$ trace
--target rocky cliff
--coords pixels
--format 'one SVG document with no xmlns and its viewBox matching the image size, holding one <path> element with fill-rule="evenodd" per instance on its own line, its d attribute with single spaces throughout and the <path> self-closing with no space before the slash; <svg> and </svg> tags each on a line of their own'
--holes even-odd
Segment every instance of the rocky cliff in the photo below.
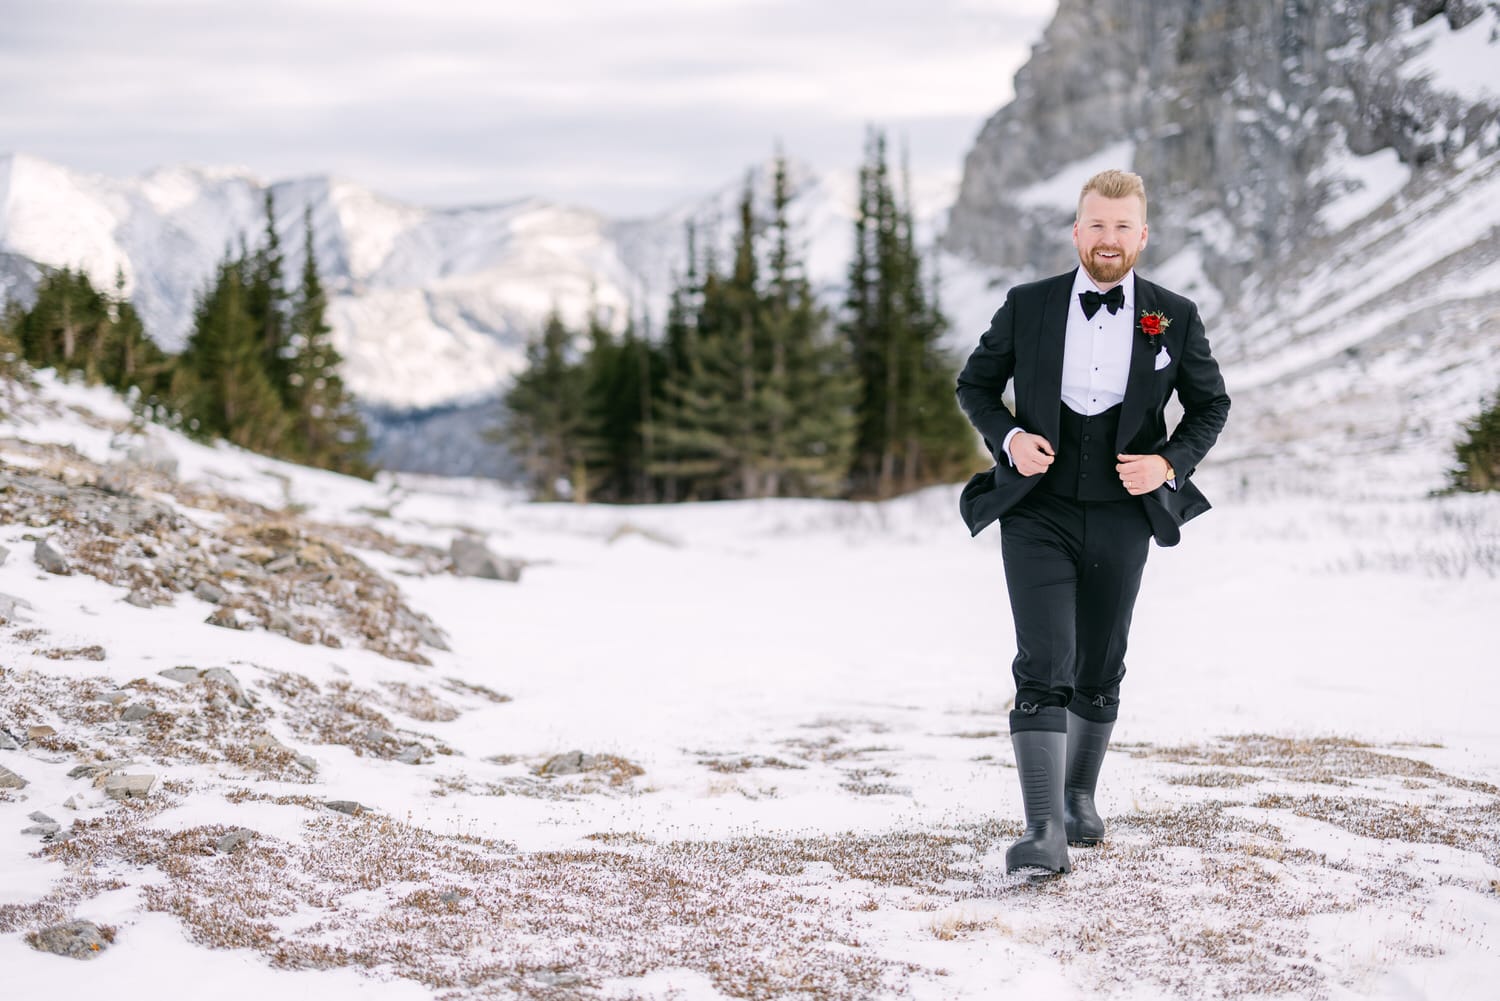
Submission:
<svg viewBox="0 0 1500 1001">
<path fill-rule="evenodd" d="M 1053 273 L 1077 262 L 1068 234 L 1080 185 L 1095 170 L 1118 165 L 1143 174 L 1151 195 L 1151 241 L 1141 271 L 1197 297 L 1241 406 L 1219 458 L 1364 453 L 1391 459 L 1425 489 L 1439 485 L 1447 448 L 1461 419 L 1500 384 L 1499 317 L 1486 294 L 1500 288 L 1500 12 L 1500 4 L 1470 0 L 1317 0 L 1235 3 L 1224 0 L 1065 0 L 1015 81 L 1016 99 L 989 119 L 969 156 L 946 240 L 949 249 L 1005 277 Z M 1378 462 L 1370 490 L 1392 470 Z"/>
</svg>

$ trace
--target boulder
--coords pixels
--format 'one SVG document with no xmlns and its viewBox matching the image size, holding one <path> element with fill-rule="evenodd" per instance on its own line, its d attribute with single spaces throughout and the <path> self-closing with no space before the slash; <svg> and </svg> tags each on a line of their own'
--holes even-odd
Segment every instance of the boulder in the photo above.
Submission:
<svg viewBox="0 0 1500 1001">
<path fill-rule="evenodd" d="M 235 675 L 226 668 L 211 668 L 201 673 L 202 680 L 221 683 L 231 689 L 236 704 L 243 708 L 252 708 L 253 704 Z"/>
<path fill-rule="evenodd" d="M 591 770 L 596 764 L 595 756 L 586 754 L 577 750 L 554 755 L 546 761 L 539 770 L 539 774 L 552 776 L 578 774 Z"/>
<path fill-rule="evenodd" d="M 454 573 L 459 575 L 515 582 L 519 581 L 524 564 L 518 560 L 500 557 L 491 552 L 481 539 L 471 535 L 458 535 L 450 543 L 450 555 Z"/>
<path fill-rule="evenodd" d="M 48 539 L 40 539 L 35 543 L 34 552 L 34 558 L 37 565 L 47 572 L 60 575 L 66 575 L 71 573 L 71 568 L 65 557 L 53 547 Z"/>
<path fill-rule="evenodd" d="M 77 959 L 90 959 L 108 947 L 113 936 L 112 932 L 88 921 L 75 921 L 49 927 L 32 933 L 26 937 L 28 942 L 36 950 Z"/>
<path fill-rule="evenodd" d="M 227 593 L 214 583 L 205 580 L 198 582 L 193 591 L 194 595 L 205 602 L 216 605 L 221 604 L 227 597 Z"/>
<path fill-rule="evenodd" d="M 110 774 L 103 777 L 103 788 L 106 795 L 113 799 L 120 800 L 146 798 L 156 781 L 156 776 L 149 774 L 126 775 L 122 774 Z"/>
<path fill-rule="evenodd" d="M 216 852 L 220 854 L 228 854 L 244 846 L 256 833 L 251 830 L 242 828 L 221 837 L 216 844 Z"/>
<path fill-rule="evenodd" d="M 10 770 L 4 766 L 0 764 L 0 789 L 19 789 L 23 788 L 29 784 L 25 779 Z"/>
</svg>

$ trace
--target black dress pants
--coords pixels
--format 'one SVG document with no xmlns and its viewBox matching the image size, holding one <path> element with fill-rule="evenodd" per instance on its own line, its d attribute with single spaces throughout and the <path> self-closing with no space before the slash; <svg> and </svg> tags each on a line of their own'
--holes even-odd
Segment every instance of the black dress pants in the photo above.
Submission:
<svg viewBox="0 0 1500 1001">
<path fill-rule="evenodd" d="M 1017 690 L 1012 729 L 1055 729 L 1061 713 L 1036 713 L 1043 707 L 1064 707 L 1084 718 L 1103 723 L 1116 720 L 1129 629 L 1152 534 L 1141 500 L 1081 501 L 1036 488 L 1001 518 L 1003 563 L 1016 632 L 1016 655 L 1012 666 Z"/>
</svg>

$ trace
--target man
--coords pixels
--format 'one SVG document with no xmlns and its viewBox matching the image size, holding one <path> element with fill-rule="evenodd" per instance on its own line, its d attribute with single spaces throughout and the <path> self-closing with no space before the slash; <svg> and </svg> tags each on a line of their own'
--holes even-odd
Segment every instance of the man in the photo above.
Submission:
<svg viewBox="0 0 1500 1001">
<path fill-rule="evenodd" d="M 957 399 L 996 460 L 995 467 L 974 477 L 964 489 L 959 507 L 973 535 L 999 519 L 1004 567 L 1016 632 L 1013 672 L 1017 690 L 1010 726 L 1026 816 L 1026 833 L 1007 852 L 1007 868 L 1070 872 L 1068 844 L 1098 845 L 1105 831 L 1093 802 L 1099 771 L 1117 715 L 1129 627 L 1151 536 L 1163 547 L 1178 543 L 1181 525 L 1211 506 L 1189 479 L 1225 424 L 1230 402 L 1194 302 L 1134 275 L 1134 265 L 1147 243 L 1146 193 L 1139 175 L 1110 169 L 1092 177 L 1082 189 L 1072 236 L 1082 266 L 1068 273 L 1012 289 L 958 378 Z M 1185 413 L 1169 436 L 1163 411 L 1174 390 Z M 1014 379 L 1014 410 L 1006 406 L 1001 394 Z"/>
</svg>

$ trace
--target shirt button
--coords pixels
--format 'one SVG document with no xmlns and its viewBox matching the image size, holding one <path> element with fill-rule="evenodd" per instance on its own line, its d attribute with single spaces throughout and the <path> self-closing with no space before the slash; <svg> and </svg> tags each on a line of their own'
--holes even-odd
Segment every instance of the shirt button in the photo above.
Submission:
<svg viewBox="0 0 1500 1001">
<path fill-rule="evenodd" d="M 1090 435 L 1084 434 L 1082 440 L 1086 442 L 1090 440 Z"/>
</svg>

